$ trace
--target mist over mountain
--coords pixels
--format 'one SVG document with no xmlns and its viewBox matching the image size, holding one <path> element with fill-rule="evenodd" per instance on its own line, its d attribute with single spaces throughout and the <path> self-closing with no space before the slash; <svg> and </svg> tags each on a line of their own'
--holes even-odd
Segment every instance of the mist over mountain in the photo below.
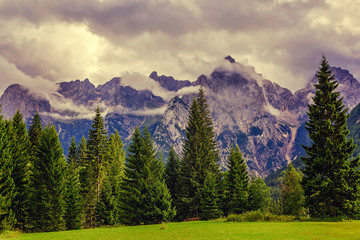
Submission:
<svg viewBox="0 0 360 240">
<path fill-rule="evenodd" d="M 255 72 L 254 68 L 237 63 L 232 57 L 228 56 L 220 67 L 215 68 L 210 75 L 201 75 L 194 83 L 187 80 L 177 80 L 170 76 L 159 76 L 157 72 L 152 72 L 147 81 L 153 81 L 161 87 L 162 93 L 157 95 L 152 89 L 138 90 L 122 82 L 122 78 L 116 77 L 104 84 L 96 87 L 87 79 L 59 83 L 57 92 L 50 92 L 43 97 L 34 95 L 31 91 L 18 84 L 10 85 L 0 98 L 3 113 L 6 118 L 10 118 L 19 108 L 28 124 L 36 111 L 39 112 L 44 123 L 51 123 L 55 125 L 66 153 L 72 136 L 79 142 L 83 134 L 86 138 L 96 106 L 101 108 L 107 129 L 110 133 L 118 130 L 124 142 L 128 142 L 135 126 L 143 127 L 147 125 L 158 147 L 166 156 L 171 144 L 180 155 L 190 105 L 200 86 L 204 89 L 214 125 L 214 129 L 221 156 L 221 166 L 226 169 L 226 157 L 232 144 L 237 144 L 245 157 L 249 168 L 254 174 L 265 176 L 276 169 L 285 165 L 302 154 L 301 144 L 308 143 L 304 132 L 304 123 L 307 118 L 307 105 L 311 100 L 315 90 L 316 77 L 310 79 L 308 85 L 294 93 L 263 77 Z M 359 104 L 360 84 L 348 71 L 334 66 L 332 70 L 339 85 L 339 90 L 349 111 Z M 169 102 L 164 96 L 171 97 Z"/>
</svg>

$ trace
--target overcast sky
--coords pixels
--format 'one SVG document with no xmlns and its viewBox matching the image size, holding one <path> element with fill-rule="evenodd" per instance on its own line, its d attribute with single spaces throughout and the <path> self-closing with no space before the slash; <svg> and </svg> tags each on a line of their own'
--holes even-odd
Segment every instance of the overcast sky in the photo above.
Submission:
<svg viewBox="0 0 360 240">
<path fill-rule="evenodd" d="M 178 79 L 187 79 L 193 81 L 201 74 L 210 74 L 214 67 L 227 55 L 234 57 L 238 62 L 255 67 L 255 70 L 266 78 L 294 91 L 302 87 L 316 71 L 322 54 L 326 55 L 331 65 L 347 69 L 360 79 L 360 0 L 193 0 L 0 0 L 0 95 L 8 85 L 15 82 L 40 89 L 51 87 L 50 83 L 88 78 L 95 84 L 101 84 L 116 76 L 147 76 L 137 81 L 148 81 L 147 77 L 154 69 L 160 75 L 170 75 Z"/>
</svg>

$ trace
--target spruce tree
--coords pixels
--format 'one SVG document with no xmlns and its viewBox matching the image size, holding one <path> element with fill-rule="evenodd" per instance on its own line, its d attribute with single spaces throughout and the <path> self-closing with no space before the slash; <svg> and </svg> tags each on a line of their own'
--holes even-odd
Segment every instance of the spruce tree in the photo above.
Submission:
<svg viewBox="0 0 360 240">
<path fill-rule="evenodd" d="M 28 135 L 29 133 L 29 138 L 30 142 L 32 145 L 33 156 L 35 156 L 37 154 L 39 143 L 40 145 L 40 138 L 43 128 L 42 126 L 40 117 L 38 113 L 36 112 L 33 118 L 33 120 L 29 128 Z"/>
<path fill-rule="evenodd" d="M 144 128 L 142 138 L 143 147 L 142 152 L 142 157 L 146 159 L 145 170 L 149 169 L 149 173 L 144 186 L 145 190 L 148 194 L 142 195 L 142 200 L 144 208 L 144 216 L 143 220 L 145 224 L 157 223 L 164 221 L 166 222 L 171 220 L 175 215 L 176 211 L 172 205 L 171 195 L 166 185 L 164 177 L 164 166 L 160 155 L 154 146 L 154 142 L 146 126 Z"/>
<path fill-rule="evenodd" d="M 124 180 L 121 186 L 122 188 L 121 204 L 122 216 L 122 222 L 126 224 L 138 225 L 142 222 L 141 203 L 140 198 L 143 190 L 141 185 L 144 177 L 145 164 L 145 160 L 142 156 L 142 141 L 141 134 L 138 128 L 136 127 L 132 137 L 130 146 L 128 148 L 128 153 L 126 159 L 124 175 Z"/>
<path fill-rule="evenodd" d="M 3 116 L 0 111 L 0 233 L 5 230 L 12 229 L 16 221 L 15 216 L 11 208 L 13 200 L 15 196 L 15 185 L 12 176 L 13 165 L 11 153 L 11 140 L 10 136 L 11 132 L 11 124 L 7 121 L 3 119 Z"/>
<path fill-rule="evenodd" d="M 180 218 L 185 219 L 187 218 L 200 217 L 201 213 L 201 205 L 202 193 L 206 176 L 211 173 L 220 181 L 220 172 L 218 162 L 220 158 L 218 152 L 212 125 L 212 121 L 205 98 L 203 89 L 201 87 L 197 98 L 193 100 L 189 113 L 188 124 L 185 130 L 185 137 L 181 161 L 180 173 L 181 191 L 178 211 Z"/>
<path fill-rule="evenodd" d="M 270 188 L 266 185 L 263 179 L 259 178 L 255 178 L 251 180 L 249 188 L 248 205 L 248 209 L 252 211 L 259 210 L 264 212 L 269 211 L 271 200 Z"/>
<path fill-rule="evenodd" d="M 165 169 L 165 181 L 173 200 L 173 202 L 176 205 L 179 192 L 180 176 L 180 160 L 178 156 L 174 150 L 172 146 L 169 152 L 168 158 Z"/>
<path fill-rule="evenodd" d="M 289 215 L 299 216 L 304 214 L 304 192 L 301 183 L 302 177 L 301 173 L 296 171 L 292 164 L 290 163 L 287 169 L 284 174 L 281 185 L 281 191 L 280 195 L 281 199 L 280 201 L 282 206 L 282 214 Z"/>
<path fill-rule="evenodd" d="M 85 169 L 84 169 L 86 177 L 86 185 L 83 190 L 85 197 L 84 201 L 86 205 L 85 207 L 86 221 L 86 226 L 91 227 L 95 226 L 96 222 L 95 210 L 96 202 L 98 202 L 100 195 L 100 190 L 104 174 L 105 157 L 107 146 L 107 132 L 105 128 L 103 120 L 99 108 L 97 108 L 95 116 L 92 123 L 87 142 L 86 162 L 84 163 Z"/>
<path fill-rule="evenodd" d="M 137 225 L 141 223 L 147 224 L 170 220 L 175 215 L 175 211 L 173 207 L 171 207 L 171 197 L 163 178 L 163 168 L 162 163 L 157 156 L 157 152 L 153 145 L 153 142 L 148 131 L 145 129 L 142 136 L 138 128 L 136 128 L 132 137 L 131 143 L 128 149 L 125 166 L 124 179 L 122 183 L 121 207 L 122 215 L 122 222 L 131 225 Z"/>
<path fill-rule="evenodd" d="M 200 218 L 206 220 L 215 219 L 221 216 L 220 203 L 220 201 L 218 189 L 218 180 L 217 176 L 212 173 L 208 173 L 210 174 L 207 174 L 204 183 L 204 188 L 202 189 L 201 208 L 201 213 Z"/>
<path fill-rule="evenodd" d="M 14 181 L 16 194 L 12 203 L 11 207 L 15 214 L 17 221 L 15 227 L 21 230 L 27 230 L 29 227 L 29 218 L 30 184 L 31 143 L 30 143 L 28 134 L 26 129 L 26 125 L 23 121 L 22 115 L 18 110 L 13 117 L 11 122 L 12 126 L 11 139 L 11 151 L 13 166 L 12 174 L 11 175 Z"/>
<path fill-rule="evenodd" d="M 313 99 L 313 103 L 308 105 L 308 113 L 309 121 L 305 124 L 312 142 L 311 146 L 304 146 L 307 156 L 302 158 L 305 165 L 303 183 L 306 198 L 305 203 L 312 217 L 331 218 L 353 217 L 359 213 L 359 198 L 360 194 L 359 189 L 360 178 L 359 169 L 359 158 L 350 158 L 355 147 L 352 139 L 348 140 L 346 136 L 350 133 L 347 127 L 346 122 L 348 115 L 339 92 L 335 92 L 338 84 L 331 72 L 330 67 L 325 57 L 323 56 L 319 69 L 316 75 L 318 82 L 315 86 L 316 90 Z"/>
<path fill-rule="evenodd" d="M 65 189 L 65 185 L 66 161 L 64 157 L 57 133 L 54 126 L 46 126 L 41 135 L 39 145 L 37 157 L 35 158 L 32 177 L 32 222 L 35 231 L 57 231 L 65 229 L 65 223 L 63 218 L 65 211 L 65 203 L 64 199 Z"/>
<path fill-rule="evenodd" d="M 90 182 L 91 173 L 89 170 L 91 169 L 87 158 L 87 146 L 86 139 L 83 135 L 81 141 L 79 144 L 77 150 L 79 162 L 79 171 L 80 189 L 84 218 L 84 226 L 89 227 L 89 220 L 88 216 L 90 215 L 88 206 L 90 205 L 90 201 L 92 198 L 90 197 L 90 193 L 95 191 L 91 191 L 91 188 L 95 189 L 95 185 L 91 185 Z"/>
<path fill-rule="evenodd" d="M 68 149 L 67 162 L 70 163 L 74 162 L 76 167 L 78 165 L 80 160 L 79 159 L 79 149 L 78 149 L 76 144 L 75 139 L 76 138 L 72 137 L 70 145 Z"/>
<path fill-rule="evenodd" d="M 81 195 L 81 190 L 79 170 L 80 170 L 79 165 L 78 154 L 78 150 L 74 138 L 72 138 L 71 144 L 69 148 L 69 152 L 67 156 L 67 172 L 65 185 L 66 189 L 65 194 L 65 213 L 64 217 L 65 221 L 66 229 L 71 230 L 76 229 L 80 229 L 82 225 L 83 219 L 83 207 Z"/>
<path fill-rule="evenodd" d="M 120 138 L 118 131 L 116 130 L 115 134 L 111 134 L 110 139 L 109 137 L 108 147 L 106 155 L 106 166 L 105 164 L 106 171 L 103 183 L 101 189 L 100 198 L 96 205 L 96 209 L 97 223 L 101 225 L 114 225 L 120 223 L 120 206 L 119 208 L 120 200 L 120 186 L 123 176 L 123 172 L 125 161 L 125 152 L 123 148 L 123 144 Z"/>
<path fill-rule="evenodd" d="M 247 199 L 248 195 L 249 179 L 248 174 L 246 169 L 246 165 L 241 153 L 238 147 L 232 147 L 228 158 L 228 162 L 227 167 L 228 165 L 229 170 L 225 176 L 225 209 L 226 214 L 231 214 L 229 213 L 237 214 L 241 213 L 247 210 Z"/>
</svg>

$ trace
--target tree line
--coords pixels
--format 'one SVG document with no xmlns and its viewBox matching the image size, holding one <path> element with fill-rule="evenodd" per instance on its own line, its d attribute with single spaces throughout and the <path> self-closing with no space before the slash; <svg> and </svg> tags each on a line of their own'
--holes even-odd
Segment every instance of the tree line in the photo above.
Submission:
<svg viewBox="0 0 360 240">
<path fill-rule="evenodd" d="M 171 147 L 165 166 L 162 160 L 162 155 L 157 150 L 147 128 L 134 130 L 129 146 L 126 151 L 118 132 L 108 135 L 98 107 L 86 140 L 84 136 L 78 145 L 73 138 L 66 158 L 64 156 L 55 127 L 50 125 L 42 126 L 40 116 L 36 113 L 28 131 L 19 111 L 9 121 L 0 116 L 0 230 L 17 229 L 30 232 L 88 228 L 103 225 L 114 225 L 121 224 L 132 225 L 158 223 L 173 220 L 177 221 L 202 219 L 206 220 L 253 210 L 270 211 L 274 213 L 300 216 L 308 214 L 312 217 L 321 218 L 356 218 L 359 213 L 359 158 L 350 158 L 355 145 L 346 138 L 348 131 L 346 125 L 347 114 L 339 94 L 335 90 L 337 85 L 330 71 L 327 61 L 323 57 L 317 76 L 320 81 L 317 85 L 313 103 L 309 105 L 307 128 L 313 142 L 311 146 L 305 148 L 308 156 L 302 157 L 306 168 L 301 172 L 295 169 L 291 164 L 283 174 L 278 188 L 270 189 L 261 178 L 249 175 L 245 161 L 238 147 L 234 145 L 229 152 L 226 171 L 222 172 L 219 165 L 220 159 L 210 113 L 202 87 L 191 104 L 182 152 L 179 157 Z"/>
</svg>

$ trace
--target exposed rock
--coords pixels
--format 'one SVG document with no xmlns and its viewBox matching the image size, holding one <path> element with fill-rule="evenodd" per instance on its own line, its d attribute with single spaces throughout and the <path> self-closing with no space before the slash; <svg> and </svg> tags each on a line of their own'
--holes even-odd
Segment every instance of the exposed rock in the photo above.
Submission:
<svg viewBox="0 0 360 240">
<path fill-rule="evenodd" d="M 170 76 L 160 76 L 154 71 L 149 77 L 156 81 L 165 89 L 175 92 L 185 87 L 194 86 L 200 86 L 204 88 L 221 156 L 221 166 L 226 169 L 226 158 L 232 144 L 237 144 L 240 148 L 247 161 L 248 168 L 256 175 L 265 176 L 303 154 L 301 144 L 310 144 L 303 124 L 307 119 L 306 111 L 315 90 L 316 78 L 311 79 L 306 87 L 293 93 L 273 82 L 264 79 L 252 69 L 235 62 L 233 58 L 229 56 L 224 58 L 231 63 L 232 70 L 217 68 L 209 76 L 201 75 L 195 82 L 185 81 L 179 81 Z M 168 104 L 160 97 L 147 90 L 140 91 L 121 84 L 121 78 L 114 78 L 108 82 L 96 87 L 87 79 L 60 83 L 58 91 L 61 97 L 90 110 L 99 105 L 108 109 L 105 119 L 106 127 L 110 133 L 118 130 L 123 140 L 127 144 L 135 127 L 147 125 L 159 149 L 164 152 L 165 156 L 172 144 L 180 155 L 184 138 L 189 108 L 196 94 L 186 94 L 180 97 L 176 95 Z M 8 118 L 13 116 L 17 109 L 21 111 L 27 121 L 31 120 L 34 113 L 38 110 L 45 121 L 54 123 L 59 133 L 66 154 L 72 135 L 78 141 L 87 134 L 91 123 L 91 119 L 71 119 L 61 118 L 66 112 L 58 111 L 51 106 L 49 101 L 34 95 L 17 83 L 8 87 L 0 99 L 4 116 Z M 339 68 L 332 68 L 346 106 L 352 109 L 360 102 L 360 83 L 346 70 Z M 163 115 L 150 115 L 145 112 L 150 109 L 159 109 L 167 106 Z M 59 114 L 60 118 L 51 118 L 54 113 Z"/>
</svg>

